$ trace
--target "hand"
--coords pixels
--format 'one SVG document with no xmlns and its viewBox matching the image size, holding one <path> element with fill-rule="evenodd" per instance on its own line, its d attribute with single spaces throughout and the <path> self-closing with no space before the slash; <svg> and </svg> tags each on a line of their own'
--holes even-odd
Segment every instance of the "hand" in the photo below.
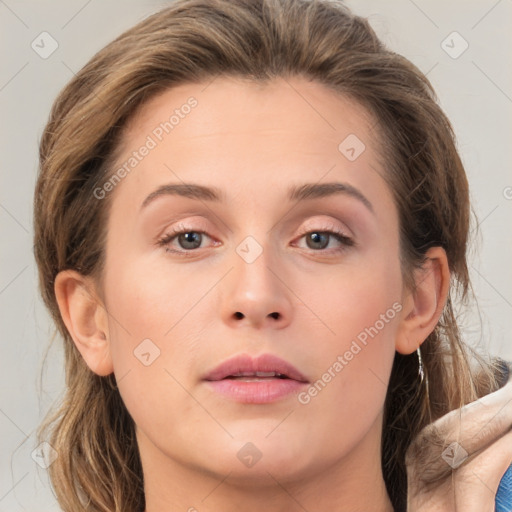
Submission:
<svg viewBox="0 0 512 512">
<path fill-rule="evenodd" d="M 413 441 L 407 452 L 406 459 L 408 486 L 408 497 L 407 512 L 495 512 L 495 496 L 501 479 L 512 462 L 512 373 L 507 384 L 498 390 L 458 409 L 451 411 L 423 429 Z"/>
</svg>

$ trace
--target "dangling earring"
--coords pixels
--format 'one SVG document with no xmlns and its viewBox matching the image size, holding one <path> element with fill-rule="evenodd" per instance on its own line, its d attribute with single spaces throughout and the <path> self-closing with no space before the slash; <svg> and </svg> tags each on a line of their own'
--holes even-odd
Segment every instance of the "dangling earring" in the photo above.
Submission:
<svg viewBox="0 0 512 512">
<path fill-rule="evenodd" d="M 424 377 L 424 367 L 421 354 L 420 347 L 418 347 L 416 352 L 417 352 L 419 366 L 418 371 L 418 373 L 420 377 L 421 383 L 423 383 Z"/>
</svg>

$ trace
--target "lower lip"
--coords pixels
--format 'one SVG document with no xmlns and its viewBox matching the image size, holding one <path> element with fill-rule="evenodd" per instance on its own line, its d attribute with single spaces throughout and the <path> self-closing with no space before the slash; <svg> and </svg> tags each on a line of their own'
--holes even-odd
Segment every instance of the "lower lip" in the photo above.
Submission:
<svg viewBox="0 0 512 512">
<path fill-rule="evenodd" d="M 274 402 L 284 398 L 292 394 L 296 394 L 308 384 L 291 379 L 268 378 L 270 379 L 255 381 L 247 381 L 236 379 L 225 379 L 217 381 L 206 381 L 211 388 L 218 393 L 236 401 L 243 403 L 261 404 Z"/>
</svg>

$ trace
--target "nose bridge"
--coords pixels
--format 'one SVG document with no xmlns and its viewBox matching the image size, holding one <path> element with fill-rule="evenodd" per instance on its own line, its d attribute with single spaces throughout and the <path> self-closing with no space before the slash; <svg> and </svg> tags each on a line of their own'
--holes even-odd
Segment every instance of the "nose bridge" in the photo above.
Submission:
<svg viewBox="0 0 512 512">
<path fill-rule="evenodd" d="M 222 300 L 223 317 L 226 322 L 241 324 L 249 323 L 254 326 L 261 326 L 266 323 L 284 326 L 291 318 L 291 308 L 290 297 L 286 287 L 283 283 L 284 279 L 279 275 L 282 266 L 273 252 L 271 240 L 265 230 L 260 230 L 256 235 L 248 235 L 236 246 L 232 261 L 234 267 L 224 289 Z"/>
<path fill-rule="evenodd" d="M 235 266 L 236 282 L 240 284 L 243 292 L 247 295 L 253 294 L 256 297 L 266 293 L 270 293 L 271 289 L 277 288 L 275 281 L 276 280 L 275 273 L 271 271 L 275 259 L 272 255 L 271 243 L 269 239 L 262 240 L 263 235 L 257 235 L 258 239 L 252 235 L 247 235 L 238 245 L 235 251 L 237 255 L 235 259 Z M 278 291 L 274 289 L 274 295 Z"/>
</svg>

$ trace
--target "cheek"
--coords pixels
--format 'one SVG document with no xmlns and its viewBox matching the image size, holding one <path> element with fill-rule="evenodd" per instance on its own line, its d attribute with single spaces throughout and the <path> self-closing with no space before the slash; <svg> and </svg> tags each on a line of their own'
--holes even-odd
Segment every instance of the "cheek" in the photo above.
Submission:
<svg viewBox="0 0 512 512">
<path fill-rule="evenodd" d="M 187 387 L 192 363 L 204 328 L 204 321 L 198 321 L 198 314 L 203 319 L 206 305 L 201 300 L 211 286 L 210 281 L 203 278 L 192 279 L 175 270 L 171 273 L 168 267 L 149 265 L 141 258 L 124 258 L 121 265 L 113 265 L 114 257 L 107 264 L 105 287 L 106 301 L 109 313 L 109 334 L 111 351 L 116 377 L 124 382 L 119 387 L 127 404 L 140 409 L 142 404 L 148 401 L 148 392 L 160 398 L 165 395 L 171 397 L 180 390 L 172 376 Z M 145 389 L 145 400 L 141 395 Z"/>
<path fill-rule="evenodd" d="M 350 429 L 351 424 L 356 430 L 366 423 L 368 427 L 383 404 L 395 351 L 395 341 L 401 309 L 401 275 L 398 257 L 394 259 L 387 258 L 340 274 L 322 285 L 322 292 L 317 294 L 312 306 L 329 329 L 323 328 L 324 335 L 315 337 L 315 374 L 317 379 L 310 401 L 318 411 L 331 411 L 332 423 L 337 428 Z"/>
<path fill-rule="evenodd" d="M 394 258 L 369 258 L 357 264 L 346 267 L 333 268 L 325 279 L 318 280 L 316 276 L 311 276 L 309 283 L 303 281 L 305 286 L 301 293 L 308 305 L 324 325 L 324 335 L 320 337 L 327 346 L 331 345 L 338 350 L 361 334 L 360 338 L 364 340 L 364 330 L 377 324 L 379 338 L 392 339 L 395 329 L 397 310 L 401 309 L 402 281 L 398 256 Z"/>
<path fill-rule="evenodd" d="M 181 385 L 188 388 L 187 373 L 190 368 L 191 341 L 194 337 L 192 315 L 186 315 L 191 307 L 179 290 L 179 277 L 158 275 L 149 265 L 139 265 L 124 259 L 122 267 L 112 268 L 105 283 L 107 304 L 109 309 L 109 332 L 114 370 L 123 402 L 137 425 L 156 440 L 162 432 L 180 431 L 178 409 L 181 414 L 187 414 L 187 408 L 191 407 Z"/>
<path fill-rule="evenodd" d="M 115 323 L 125 328 L 125 335 L 129 332 L 131 337 L 135 339 L 151 338 L 162 339 L 185 313 L 187 304 L 193 298 L 186 288 L 183 288 L 179 273 L 175 271 L 170 272 L 168 268 L 159 268 L 149 264 L 142 257 L 140 260 L 125 258 L 121 265 L 110 265 L 110 269 L 106 273 L 108 277 L 105 285 L 109 310 L 117 321 Z"/>
</svg>

